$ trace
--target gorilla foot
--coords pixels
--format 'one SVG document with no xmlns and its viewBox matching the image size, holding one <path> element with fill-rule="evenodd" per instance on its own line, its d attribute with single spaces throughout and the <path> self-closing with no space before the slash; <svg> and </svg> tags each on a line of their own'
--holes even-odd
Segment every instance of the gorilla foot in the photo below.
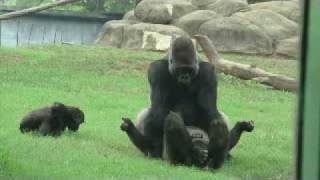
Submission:
<svg viewBox="0 0 320 180">
<path fill-rule="evenodd" d="M 121 125 L 120 124 L 120 129 L 123 131 L 127 132 L 128 131 L 133 127 L 134 127 L 134 125 L 130 118 L 122 118 L 122 122 L 123 121 Z"/>
<path fill-rule="evenodd" d="M 248 121 L 244 121 L 238 122 L 239 126 L 241 131 L 252 132 L 254 129 L 254 121 L 250 120 Z"/>
<path fill-rule="evenodd" d="M 197 165 L 202 167 L 206 165 L 208 158 L 208 150 L 199 148 L 194 148 L 193 155 L 193 162 Z"/>
<path fill-rule="evenodd" d="M 230 160 L 234 157 L 229 153 L 227 153 L 226 158 L 226 160 Z"/>
<path fill-rule="evenodd" d="M 217 157 L 214 159 L 209 160 L 208 165 L 207 165 L 209 169 L 217 169 L 221 167 L 222 167 L 222 166 L 224 162 L 224 157 L 223 155 L 219 157 Z"/>
</svg>

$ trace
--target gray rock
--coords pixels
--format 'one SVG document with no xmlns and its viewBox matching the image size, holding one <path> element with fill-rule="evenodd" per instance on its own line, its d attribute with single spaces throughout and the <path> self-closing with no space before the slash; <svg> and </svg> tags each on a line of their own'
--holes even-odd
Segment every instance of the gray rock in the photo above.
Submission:
<svg viewBox="0 0 320 180">
<path fill-rule="evenodd" d="M 198 10 L 184 16 L 183 16 L 175 21 L 174 21 L 173 25 L 174 25 L 182 29 L 191 35 L 198 33 L 198 31 L 201 25 L 206 22 L 220 17 L 220 15 L 219 15 L 213 11 L 207 10 Z"/>
<path fill-rule="evenodd" d="M 205 9 L 210 10 L 212 10 L 221 15 L 224 16 L 228 17 L 237 12 L 243 11 L 247 11 L 250 9 L 248 3 L 242 0 L 219 0 L 215 3 L 210 5 Z"/>
<path fill-rule="evenodd" d="M 124 31 L 124 38 L 123 43 L 121 47 L 131 49 L 146 49 L 151 50 L 164 51 L 168 49 L 169 47 L 172 36 L 177 36 L 175 37 L 184 36 L 188 36 L 188 34 L 184 32 L 184 31 L 177 27 L 169 25 L 153 24 L 143 23 L 139 23 L 131 26 L 126 27 Z"/>
<path fill-rule="evenodd" d="M 281 55 L 285 55 L 285 56 L 297 58 L 298 57 L 300 53 L 299 48 L 299 38 L 297 36 L 292 38 L 286 39 L 279 41 L 276 47 L 276 53 Z"/>
<path fill-rule="evenodd" d="M 264 31 L 257 26 L 242 18 L 238 17 L 224 17 L 213 20 L 209 21 L 201 25 L 200 29 L 200 33 L 208 36 L 212 41 L 215 45 L 219 51 L 226 52 L 236 52 L 254 54 L 273 54 L 272 41 Z"/>
<path fill-rule="evenodd" d="M 218 0 L 192 0 L 191 3 L 196 6 L 200 8 L 204 8 L 204 7 L 214 3 Z"/>
<path fill-rule="evenodd" d="M 300 6 L 297 2 L 293 1 L 268 1 L 270 2 L 265 2 L 261 3 L 251 4 L 250 7 L 255 10 L 269 10 L 280 14 L 291 20 L 295 21 L 296 22 L 300 22 L 300 16 L 301 10 Z"/>
<path fill-rule="evenodd" d="M 125 20 L 133 21 L 137 21 L 139 20 L 135 17 L 134 12 L 134 10 L 130 10 L 132 11 L 129 11 L 124 15 L 122 19 Z"/>
<path fill-rule="evenodd" d="M 155 0 L 144 0 L 139 3 L 134 11 L 135 16 L 140 20 L 144 22 L 147 22 L 157 24 L 169 24 L 172 20 L 180 17 L 193 11 L 197 10 L 197 7 L 192 5 L 189 1 L 185 0 L 161 0 L 163 1 Z"/>
<path fill-rule="evenodd" d="M 299 30 L 298 24 L 294 22 L 279 14 L 269 10 L 251 10 L 253 11 L 237 13 L 233 16 L 238 16 L 248 20 L 252 23 L 258 26 L 266 32 L 272 39 L 276 41 L 289 38 L 297 34 Z"/>
<path fill-rule="evenodd" d="M 137 22 L 132 21 L 122 20 L 121 20 L 112 20 L 114 21 L 109 21 L 103 25 L 96 39 L 95 43 L 101 45 L 116 47 L 120 48 L 123 41 L 125 27 L 127 27 Z"/>
</svg>

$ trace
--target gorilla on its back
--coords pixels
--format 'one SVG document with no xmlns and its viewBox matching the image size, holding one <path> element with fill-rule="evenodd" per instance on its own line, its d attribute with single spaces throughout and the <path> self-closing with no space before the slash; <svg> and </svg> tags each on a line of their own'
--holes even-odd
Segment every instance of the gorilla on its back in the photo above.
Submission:
<svg viewBox="0 0 320 180">
<path fill-rule="evenodd" d="M 152 157 L 168 159 L 171 163 L 180 163 L 190 165 L 195 164 L 197 165 L 205 163 L 210 168 L 219 168 L 223 163 L 229 151 L 238 141 L 242 132 L 252 130 L 254 125 L 250 122 L 240 122 L 229 132 L 224 118 L 217 108 L 217 79 L 215 73 L 215 68 L 207 62 L 200 61 L 191 39 L 187 37 L 180 37 L 174 40 L 167 56 L 150 64 L 148 72 L 148 79 L 151 90 L 151 107 L 144 114 L 138 123 L 136 128 L 130 119 L 124 117 L 121 129 L 126 132 L 131 140 L 144 154 Z M 190 126 L 202 130 L 208 137 L 208 141 L 206 149 L 198 148 L 194 145 L 193 138 L 190 133 Z"/>
<path fill-rule="evenodd" d="M 62 131 L 63 131 L 67 128 L 72 131 L 78 131 L 79 127 L 84 121 L 84 114 L 79 108 L 65 105 L 61 103 L 54 103 L 53 105 L 39 109 L 35 110 L 31 112 L 23 118 L 20 124 L 20 130 L 22 133 L 32 131 L 38 131 L 42 135 L 49 135 L 56 136 L 60 135 Z"/>
</svg>

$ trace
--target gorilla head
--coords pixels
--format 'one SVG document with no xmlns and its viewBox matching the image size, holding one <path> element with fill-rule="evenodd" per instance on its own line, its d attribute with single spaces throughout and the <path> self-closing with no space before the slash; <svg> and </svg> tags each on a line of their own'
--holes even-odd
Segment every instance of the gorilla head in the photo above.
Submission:
<svg viewBox="0 0 320 180">
<path fill-rule="evenodd" d="M 192 79 L 194 79 L 197 75 L 199 71 L 199 64 L 197 54 L 195 48 L 191 39 L 187 37 L 181 37 L 174 39 L 173 42 L 172 41 L 168 56 L 169 64 L 169 71 L 171 75 L 175 77 L 175 78 L 179 84 L 188 85 L 191 83 Z"/>
<path fill-rule="evenodd" d="M 67 123 L 66 123 L 69 130 L 73 131 L 77 131 L 79 128 L 80 124 L 84 123 L 84 115 L 83 111 L 81 111 L 78 107 L 74 107 L 70 106 L 66 108 L 68 109 L 67 110 L 71 117 L 71 118 L 67 120 Z"/>
</svg>

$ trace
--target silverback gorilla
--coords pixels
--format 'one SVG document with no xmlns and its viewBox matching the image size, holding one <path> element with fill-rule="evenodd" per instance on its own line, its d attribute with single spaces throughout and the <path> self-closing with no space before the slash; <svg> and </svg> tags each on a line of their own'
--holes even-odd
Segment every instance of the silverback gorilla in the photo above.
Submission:
<svg viewBox="0 0 320 180">
<path fill-rule="evenodd" d="M 221 167 L 231 148 L 235 146 L 239 139 L 242 131 L 251 131 L 253 128 L 253 122 L 238 122 L 233 129 L 229 132 L 224 117 L 217 109 L 217 80 L 214 67 L 207 62 L 200 61 L 191 39 L 187 37 L 178 37 L 172 43 L 168 55 L 161 59 L 150 64 L 148 72 L 148 79 L 151 90 L 151 107 L 146 110 L 138 120 L 137 128 L 129 118 L 124 118 L 120 128 L 126 132 L 135 146 L 148 156 L 165 159 L 175 164 L 195 165 L 200 167 L 207 166 L 215 169 Z"/>
<path fill-rule="evenodd" d="M 67 128 L 72 131 L 78 131 L 79 127 L 84 121 L 84 114 L 79 108 L 65 105 L 61 103 L 54 103 L 53 105 L 39 109 L 35 110 L 31 112 L 23 118 L 20 124 L 20 130 L 22 133 L 32 131 L 36 131 L 45 136 L 47 135 L 58 136 Z"/>
</svg>

